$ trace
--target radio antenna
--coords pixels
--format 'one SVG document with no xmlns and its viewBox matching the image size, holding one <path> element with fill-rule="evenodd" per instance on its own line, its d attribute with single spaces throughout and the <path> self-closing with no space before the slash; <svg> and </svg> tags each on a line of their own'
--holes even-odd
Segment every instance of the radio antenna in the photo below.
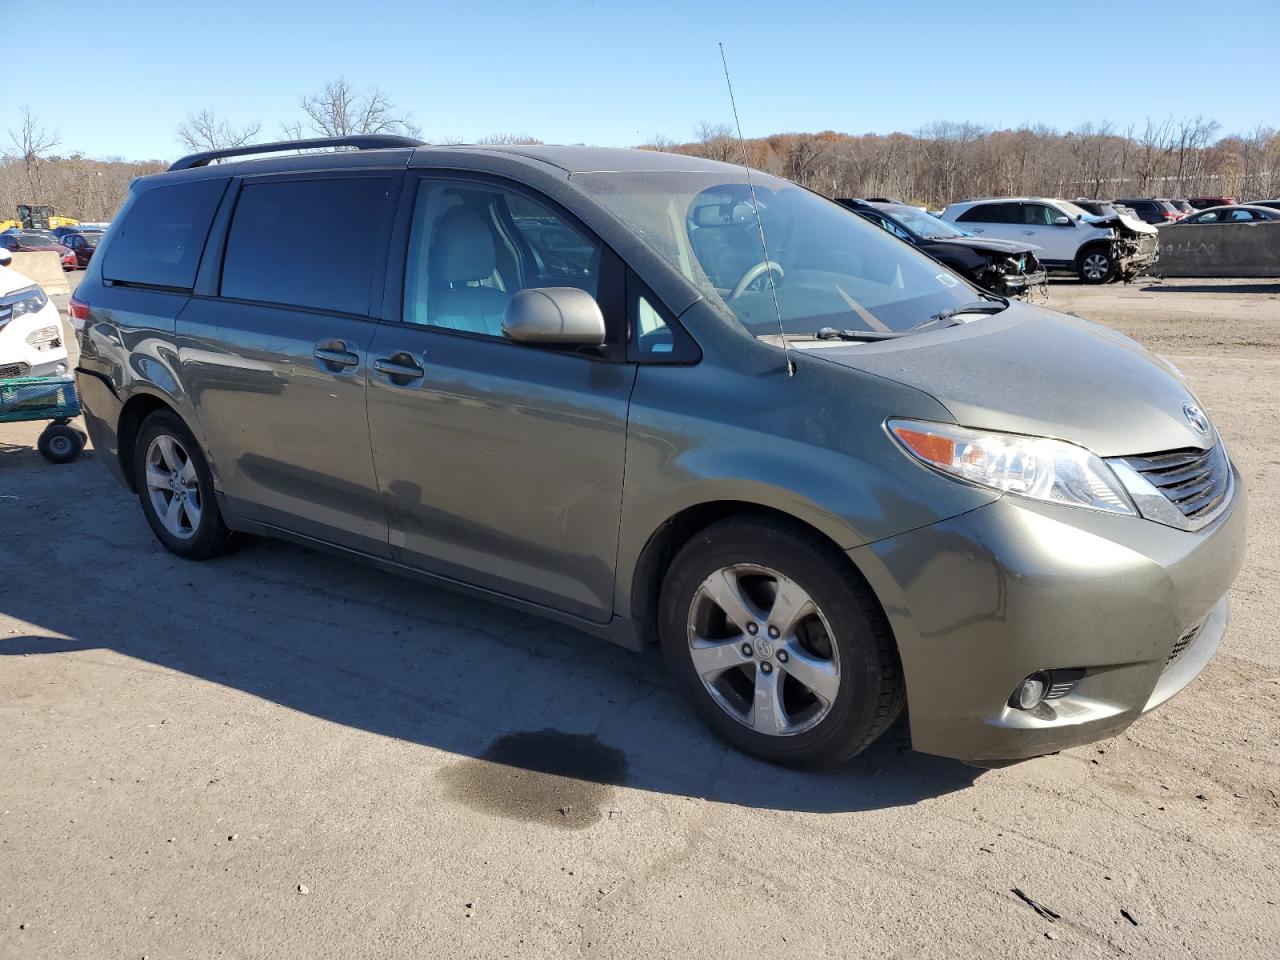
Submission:
<svg viewBox="0 0 1280 960">
<path fill-rule="evenodd" d="M 790 357 L 789 347 L 784 327 L 774 279 L 774 273 L 768 251 L 763 223 L 751 173 L 745 142 L 743 137 L 723 42 L 719 42 L 719 47 L 742 157 L 742 163 L 746 176 L 759 235 L 767 279 L 775 311 L 788 377 L 794 376 L 795 368 Z"/>
</svg>

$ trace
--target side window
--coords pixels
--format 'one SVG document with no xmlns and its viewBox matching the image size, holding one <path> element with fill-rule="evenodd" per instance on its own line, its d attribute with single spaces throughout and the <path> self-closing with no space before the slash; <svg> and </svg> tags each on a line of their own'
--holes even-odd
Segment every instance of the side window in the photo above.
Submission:
<svg viewBox="0 0 1280 960">
<path fill-rule="evenodd" d="M 911 238 L 908 233 L 892 221 L 887 219 L 882 222 L 883 228 L 896 237 L 907 242 L 911 242 Z"/>
<path fill-rule="evenodd" d="M 154 187 L 134 194 L 120 215 L 120 226 L 103 255 L 102 274 L 105 280 L 187 289 L 192 287 L 214 213 L 227 184 L 226 179 L 210 179 Z"/>
<path fill-rule="evenodd" d="M 391 213 L 391 180 L 379 177 L 300 180 L 267 180 L 245 183 L 237 201 L 228 236 L 219 293 L 225 297 L 364 315 L 369 314 L 374 273 L 389 230 Z"/>
<path fill-rule="evenodd" d="M 957 222 L 994 223 L 1002 222 L 997 215 L 1000 204 L 980 204 L 965 211 L 957 217 Z"/>
<path fill-rule="evenodd" d="M 633 273 L 627 279 L 630 324 L 628 360 L 667 363 L 696 363 L 702 355 L 692 338 L 678 323 L 668 320 L 668 314 L 653 295 Z"/>
<path fill-rule="evenodd" d="M 1195 223 L 1211 223 L 1219 221 L 1220 216 L 1219 212 L 1215 211 L 1205 213 L 1201 214 L 1195 218 Z"/>
<path fill-rule="evenodd" d="M 494 186 L 434 179 L 421 181 L 415 202 L 406 266 L 403 319 L 407 322 L 501 338 L 502 317 L 512 295 L 521 289 L 554 286 L 575 286 L 597 297 L 602 256 L 600 245 L 555 211 L 522 193 Z"/>
<path fill-rule="evenodd" d="M 1252 211 L 1244 210 L 1234 210 L 1230 212 L 1228 219 L 1235 222 L 1244 221 L 1252 221 L 1254 218 Z"/>
<path fill-rule="evenodd" d="M 1040 226 L 1049 226 L 1054 225 L 1056 219 L 1059 215 L 1057 211 L 1043 204 L 1028 204 L 1021 204 L 1022 222 L 1027 225 Z"/>
</svg>

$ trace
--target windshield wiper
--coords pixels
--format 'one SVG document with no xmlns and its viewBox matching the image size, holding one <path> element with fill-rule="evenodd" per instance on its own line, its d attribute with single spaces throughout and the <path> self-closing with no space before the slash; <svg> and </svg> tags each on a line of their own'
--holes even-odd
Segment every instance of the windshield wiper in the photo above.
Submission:
<svg viewBox="0 0 1280 960">
<path fill-rule="evenodd" d="M 872 342 L 897 338 L 905 335 L 905 331 L 873 331 L 846 329 L 838 329 L 826 325 L 810 336 L 818 340 L 838 340 Z"/>
<path fill-rule="evenodd" d="M 953 319 L 958 316 L 968 314 L 981 314 L 992 315 L 1004 311 L 1009 305 L 1008 298 L 995 298 L 988 300 L 976 301 L 939 312 L 927 320 L 911 328 L 914 332 L 934 324 L 948 321 L 955 321 L 946 325 L 951 326 L 961 322 Z"/>
</svg>

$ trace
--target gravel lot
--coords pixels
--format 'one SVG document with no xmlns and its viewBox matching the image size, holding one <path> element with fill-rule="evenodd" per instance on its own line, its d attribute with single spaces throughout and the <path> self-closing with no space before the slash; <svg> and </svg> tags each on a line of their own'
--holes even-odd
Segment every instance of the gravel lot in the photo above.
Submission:
<svg viewBox="0 0 1280 960">
<path fill-rule="evenodd" d="M 902 725 L 843 771 L 807 776 L 766 767 L 719 746 L 686 713 L 655 657 L 637 656 L 560 627 L 283 544 L 257 541 L 225 560 L 195 566 L 167 555 L 152 538 L 136 504 L 89 455 L 71 466 L 50 467 L 32 449 L 40 425 L 0 426 L 0 958 L 407 957 L 863 957 L 1277 957 L 1280 946 L 1280 609 L 1280 416 L 1280 282 L 1179 280 L 1097 288 L 1055 283 L 1050 305 L 1117 327 L 1170 357 L 1188 376 L 1223 432 L 1252 492 L 1250 553 L 1232 598 L 1233 623 L 1221 653 L 1192 688 L 1115 740 L 991 772 L 908 752 Z M 1015 889 L 1058 916 L 1039 914 Z"/>
</svg>

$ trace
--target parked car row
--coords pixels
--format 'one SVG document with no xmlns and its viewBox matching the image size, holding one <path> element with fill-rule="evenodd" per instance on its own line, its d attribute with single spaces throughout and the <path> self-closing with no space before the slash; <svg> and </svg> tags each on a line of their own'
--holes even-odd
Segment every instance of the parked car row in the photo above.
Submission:
<svg viewBox="0 0 1280 960">
<path fill-rule="evenodd" d="M 53 252 L 58 254 L 63 268 L 67 272 L 86 268 L 104 233 L 104 228 L 83 227 L 60 227 L 53 230 L 33 229 L 10 229 L 0 233 L 0 248 L 13 252 Z"/>
<path fill-rule="evenodd" d="M 983 288 L 1001 295 L 1019 295 L 1047 281 L 1047 275 L 1036 255 L 1040 248 L 1030 243 L 973 236 L 937 217 L 901 202 L 887 199 L 865 200 L 848 198 L 837 201 L 883 229 L 916 247 Z"/>
</svg>

